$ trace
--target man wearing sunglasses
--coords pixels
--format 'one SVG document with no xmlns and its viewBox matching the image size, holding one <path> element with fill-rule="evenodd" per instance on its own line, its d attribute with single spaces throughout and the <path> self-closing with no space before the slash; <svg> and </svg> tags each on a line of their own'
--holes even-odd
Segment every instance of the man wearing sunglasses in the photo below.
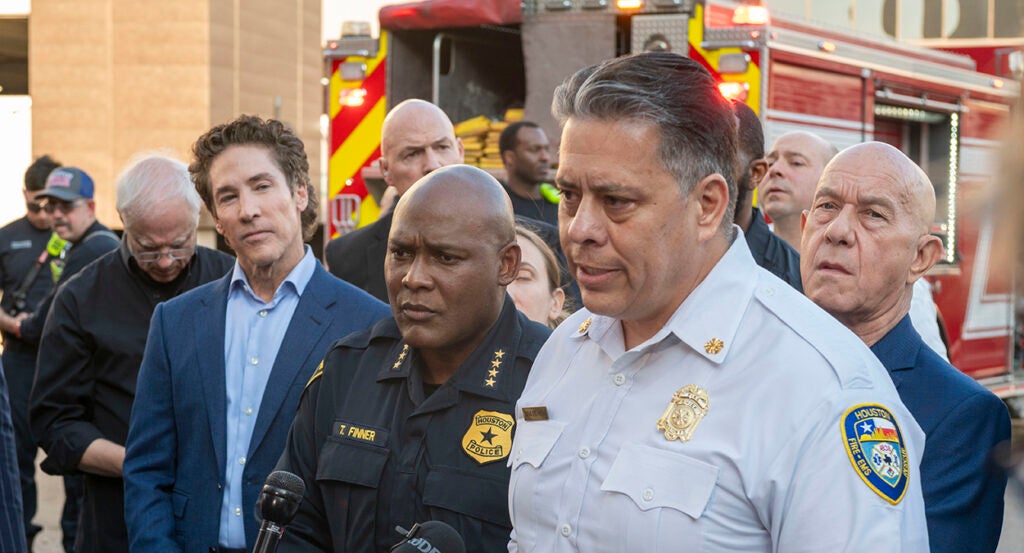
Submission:
<svg viewBox="0 0 1024 553">
<path fill-rule="evenodd" d="M 117 209 L 126 230 L 119 248 L 89 265 L 57 292 L 41 340 L 37 375 L 31 403 L 33 429 L 47 456 L 41 467 L 49 473 L 84 474 L 84 497 L 75 548 L 76 552 L 128 552 L 128 546 L 124 515 L 122 469 L 129 418 L 151 318 L 157 304 L 226 274 L 234 264 L 231 256 L 195 245 L 201 202 L 183 162 L 160 155 L 148 154 L 138 158 L 122 173 L 117 182 Z"/>
<path fill-rule="evenodd" d="M 61 165 L 45 154 L 33 162 L 25 172 L 23 192 L 27 210 L 26 215 L 4 226 L 0 231 L 0 290 L 4 291 L 0 306 L 0 328 L 3 332 L 3 368 L 8 386 L 12 422 L 14 427 L 21 496 L 24 510 L 24 530 L 31 550 L 32 538 L 42 529 L 31 522 L 36 512 L 37 498 L 34 476 L 36 447 L 28 422 L 28 398 L 35 370 L 36 346 L 20 339 L 10 331 L 18 313 L 32 311 L 47 295 L 53 284 L 48 264 L 41 257 L 52 234 L 50 216 L 42 208 L 37 197 L 45 186 L 47 174 Z"/>
</svg>

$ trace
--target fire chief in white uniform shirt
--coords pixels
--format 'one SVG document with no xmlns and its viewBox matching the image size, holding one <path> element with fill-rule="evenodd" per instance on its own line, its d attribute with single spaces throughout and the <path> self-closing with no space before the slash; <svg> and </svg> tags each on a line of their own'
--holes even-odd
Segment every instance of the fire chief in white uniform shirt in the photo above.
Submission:
<svg viewBox="0 0 1024 553">
<path fill-rule="evenodd" d="M 508 548 L 511 552 L 806 551 L 927 552 L 928 542 L 918 469 L 925 436 L 901 402 L 884 368 L 855 336 L 783 282 L 755 265 L 738 228 L 730 226 L 735 185 L 731 183 L 736 143 L 733 111 L 718 93 L 713 79 L 696 61 L 663 52 L 622 58 L 580 71 L 556 91 L 553 111 L 564 124 L 557 184 L 563 192 L 559 216 L 561 241 L 586 307 L 560 326 L 541 350 L 517 408 L 516 436 L 511 457 L 510 511 L 514 528 Z"/>
</svg>

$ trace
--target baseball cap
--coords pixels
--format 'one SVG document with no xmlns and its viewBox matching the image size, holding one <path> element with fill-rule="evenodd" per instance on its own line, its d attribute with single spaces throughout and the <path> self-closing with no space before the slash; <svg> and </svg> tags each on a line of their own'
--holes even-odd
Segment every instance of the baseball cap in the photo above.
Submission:
<svg viewBox="0 0 1024 553">
<path fill-rule="evenodd" d="M 94 194 L 94 184 L 92 178 L 81 169 L 74 167 L 60 167 L 55 169 L 48 175 L 44 189 L 36 197 L 50 197 L 66 201 L 71 201 L 81 198 L 92 199 Z"/>
</svg>

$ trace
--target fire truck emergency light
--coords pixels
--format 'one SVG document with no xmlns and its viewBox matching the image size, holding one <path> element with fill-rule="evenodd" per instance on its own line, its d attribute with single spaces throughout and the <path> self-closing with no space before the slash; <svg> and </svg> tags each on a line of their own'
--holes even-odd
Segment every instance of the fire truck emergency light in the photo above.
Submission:
<svg viewBox="0 0 1024 553">
<path fill-rule="evenodd" d="M 745 4 L 735 8 L 733 13 L 732 22 L 737 25 L 767 25 L 769 22 L 769 14 L 767 8 L 762 5 L 757 5 Z"/>
<path fill-rule="evenodd" d="M 637 10 L 643 7 L 644 3 L 643 0 L 616 0 L 616 7 L 621 10 Z"/>
<path fill-rule="evenodd" d="M 364 104 L 367 93 L 366 88 L 347 88 L 341 90 L 339 94 L 339 105 L 346 107 L 358 107 Z"/>
<path fill-rule="evenodd" d="M 749 87 L 747 83 L 739 82 L 723 82 L 718 84 L 718 88 L 721 95 L 728 100 L 742 102 L 746 101 Z"/>
</svg>

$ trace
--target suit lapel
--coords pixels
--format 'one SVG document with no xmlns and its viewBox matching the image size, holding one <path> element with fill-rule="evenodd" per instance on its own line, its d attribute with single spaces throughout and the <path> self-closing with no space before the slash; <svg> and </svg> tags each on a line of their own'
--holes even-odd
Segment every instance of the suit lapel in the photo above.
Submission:
<svg viewBox="0 0 1024 553">
<path fill-rule="evenodd" d="M 330 323 L 328 310 L 335 300 L 323 291 L 323 287 L 328 277 L 322 267 L 317 266 L 301 297 L 286 331 L 269 377 L 251 439 L 248 453 L 251 458 L 264 438 L 272 423 L 277 416 L 295 381 L 311 363 L 321 361 L 309 359 Z"/>
<path fill-rule="evenodd" d="M 226 425 L 226 396 L 225 355 L 224 351 L 227 296 L 232 272 L 228 272 L 201 300 L 201 304 L 194 315 L 193 327 L 198 355 L 198 367 L 209 420 L 209 427 L 218 465 L 218 474 L 223 474 L 225 469 Z"/>
</svg>

